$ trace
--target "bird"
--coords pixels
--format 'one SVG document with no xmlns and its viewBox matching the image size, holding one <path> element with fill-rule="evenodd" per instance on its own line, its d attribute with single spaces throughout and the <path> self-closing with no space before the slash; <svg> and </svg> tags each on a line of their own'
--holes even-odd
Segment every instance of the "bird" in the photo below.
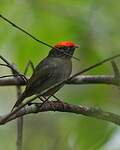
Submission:
<svg viewBox="0 0 120 150">
<path fill-rule="evenodd" d="M 49 52 L 47 57 L 42 60 L 36 67 L 31 77 L 28 79 L 25 90 L 23 92 L 17 100 L 15 104 L 14 105 L 12 110 L 16 107 L 17 107 L 27 98 L 34 95 L 39 95 L 45 90 L 58 83 L 68 79 L 69 78 L 72 71 L 72 61 L 71 59 L 73 55 L 76 48 L 80 48 L 78 47 L 80 46 L 71 41 L 64 41 L 57 43 Z M 63 85 L 60 85 L 56 87 L 47 91 L 42 95 L 43 97 L 47 97 L 56 93 Z"/>
</svg>

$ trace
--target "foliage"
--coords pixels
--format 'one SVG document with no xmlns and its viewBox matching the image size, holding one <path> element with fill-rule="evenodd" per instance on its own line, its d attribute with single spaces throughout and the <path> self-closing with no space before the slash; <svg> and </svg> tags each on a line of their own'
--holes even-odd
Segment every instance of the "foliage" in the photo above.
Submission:
<svg viewBox="0 0 120 150">
<path fill-rule="evenodd" d="M 74 72 L 105 58 L 119 53 L 120 46 L 119 37 L 119 32 L 120 22 L 117 21 L 120 19 L 119 13 L 120 7 L 120 3 L 118 0 L 114 1 L 110 0 L 102 0 L 98 1 L 92 0 L 78 0 L 74 1 L 70 0 L 59 1 L 55 0 L 19 0 L 1 0 L 0 5 L 0 12 L 5 16 L 31 33 L 40 39 L 52 45 L 61 40 L 71 40 L 81 45 L 81 49 L 77 50 L 75 55 L 81 59 L 80 63 L 73 60 L 74 66 Z M 70 114 L 61 114 L 54 112 L 56 113 L 48 113 L 35 115 L 31 115 L 25 118 L 24 133 L 24 149 L 27 150 L 39 149 L 46 150 L 80 150 L 116 150 L 120 148 L 120 143 L 113 142 L 113 146 L 109 147 L 109 141 L 114 141 L 115 136 L 118 131 L 117 127 L 114 125 L 106 122 L 84 117 L 85 116 L 78 116 Z M 23 33 L 13 28 L 2 20 L 0 20 L 0 53 L 10 61 L 16 63 L 22 72 L 23 72 L 25 65 L 30 58 L 33 61 L 35 65 L 44 57 L 48 54 L 49 48 L 43 45 L 38 44 Z M 119 113 L 119 92 L 116 88 L 108 86 L 101 86 L 97 85 L 93 86 L 66 86 L 57 94 L 60 99 L 64 99 L 64 101 L 85 105 L 100 107 L 113 112 Z M 15 149 L 15 140 L 16 136 L 14 123 L 9 124 L 0 128 L 0 148 L 12 150 Z M 4 113 L 10 109 L 15 101 L 15 88 L 5 88 L 1 87 L 0 92 L 1 113 Z M 111 74 L 112 72 L 111 64 L 109 64 L 102 66 L 90 71 L 89 74 Z M 32 74 L 30 70 L 29 75 Z M 7 91 L 11 91 L 11 94 Z"/>
</svg>

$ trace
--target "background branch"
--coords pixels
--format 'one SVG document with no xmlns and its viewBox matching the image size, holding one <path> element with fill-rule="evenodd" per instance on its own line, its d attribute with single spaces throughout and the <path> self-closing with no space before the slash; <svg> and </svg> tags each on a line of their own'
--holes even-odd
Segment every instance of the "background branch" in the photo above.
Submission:
<svg viewBox="0 0 120 150">
<path fill-rule="evenodd" d="M 17 133 L 16 138 L 16 150 L 22 150 L 22 146 L 23 136 L 23 116 L 22 116 L 18 118 L 17 119 L 16 126 L 17 130 L 16 135 Z M 22 91 L 20 85 L 16 85 L 17 96 L 17 100 L 22 93 Z M 17 75 L 15 71 L 13 69 L 12 71 L 13 75 L 15 76 L 14 79 L 18 76 Z M 16 67 L 16 66 L 13 67 L 17 69 L 14 69 L 18 71 L 19 74 L 19 72 Z"/>
<path fill-rule="evenodd" d="M 117 79 L 112 75 L 80 75 L 76 77 L 75 77 L 65 83 L 70 84 L 106 84 L 117 85 L 115 86 L 119 85 L 118 83 L 118 79 Z M 22 79 L 20 78 L 22 77 L 17 77 L 15 78 L 8 78 L 0 79 L 0 86 L 12 86 L 19 85 L 23 86 L 21 85 L 26 85 L 26 81 Z"/>
<path fill-rule="evenodd" d="M 10 113 L 4 116 L 1 116 L 0 120 L 0 124 L 5 124 L 5 123 L 18 117 L 20 117 L 26 114 L 33 113 L 41 112 L 46 111 L 55 111 L 66 112 L 70 112 L 74 113 L 81 114 L 88 116 L 94 117 L 100 119 L 112 122 L 116 124 L 120 125 L 120 116 L 112 113 L 103 111 L 100 109 L 85 107 L 81 106 L 73 105 L 67 103 L 59 102 L 50 102 L 53 103 L 52 105 L 48 102 L 46 102 L 41 108 L 41 103 L 38 108 L 38 106 L 30 106 L 28 107 L 22 108 L 22 107 L 10 115 Z M 110 58 L 107 59 L 89 67 L 75 74 L 68 79 L 65 83 L 70 84 L 99 84 L 97 83 L 104 84 L 110 84 L 114 85 L 119 86 L 118 79 L 119 76 L 115 74 L 114 76 L 102 75 L 93 76 L 87 75 L 81 75 L 82 73 L 87 71 L 97 65 L 97 66 L 100 65 L 108 60 L 110 60 Z M 18 76 L 15 77 L 17 78 L 13 78 L 5 79 L 5 78 L 0 80 L 0 86 L 7 85 L 16 85 L 17 87 L 18 97 L 21 92 L 20 87 L 20 85 L 25 85 L 27 80 L 25 80 L 22 78 Z M 116 72 L 117 64 L 116 66 L 115 62 L 112 62 L 113 71 Z M 19 121 L 18 123 L 20 123 Z M 16 72 L 15 73 L 16 75 Z"/>
<path fill-rule="evenodd" d="M 23 116 L 22 116 L 18 118 L 17 119 L 17 131 L 16 144 L 17 150 L 22 150 L 22 143 L 23 139 L 22 141 L 23 137 Z M 17 92 L 17 98 L 20 96 L 22 92 L 21 93 L 21 89 L 20 86 L 16 86 Z"/>
</svg>

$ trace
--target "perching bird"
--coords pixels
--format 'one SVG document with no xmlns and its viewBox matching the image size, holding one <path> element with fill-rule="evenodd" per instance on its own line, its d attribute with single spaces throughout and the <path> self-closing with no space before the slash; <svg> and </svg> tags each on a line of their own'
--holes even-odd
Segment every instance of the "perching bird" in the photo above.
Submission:
<svg viewBox="0 0 120 150">
<path fill-rule="evenodd" d="M 25 90 L 22 94 L 18 99 L 15 104 L 13 108 L 17 107 L 22 103 L 24 99 L 33 95 L 38 95 L 45 90 L 64 80 L 68 79 L 71 73 L 72 69 L 72 63 L 71 59 L 73 55 L 75 48 L 78 48 L 79 46 L 70 41 L 64 41 L 55 45 L 54 48 L 51 49 L 47 57 L 42 60 L 36 67 L 35 70 L 30 78 L 27 83 Z M 61 85 L 48 91 L 42 95 L 42 96 L 46 97 L 52 95 L 58 91 L 63 85 L 61 87 Z"/>
</svg>

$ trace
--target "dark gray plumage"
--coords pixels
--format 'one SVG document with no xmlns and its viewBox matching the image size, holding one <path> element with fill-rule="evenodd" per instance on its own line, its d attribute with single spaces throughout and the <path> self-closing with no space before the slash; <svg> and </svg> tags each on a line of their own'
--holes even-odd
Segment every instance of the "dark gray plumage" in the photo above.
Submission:
<svg viewBox="0 0 120 150">
<path fill-rule="evenodd" d="M 77 46 L 72 42 L 66 41 L 65 42 L 61 42 L 56 45 L 55 46 L 49 53 L 47 57 L 40 62 L 35 69 L 30 79 L 29 79 L 27 84 L 25 90 L 16 102 L 13 108 L 20 105 L 24 99 L 31 96 L 35 94 L 35 95 L 39 94 L 45 90 L 58 83 L 69 78 L 70 75 L 72 70 L 72 63 L 71 59 L 73 55 L 75 48 L 79 47 Z M 58 91 L 63 85 L 62 86 L 58 86 L 58 87 L 48 91 L 41 96 L 47 96 L 52 95 Z"/>
</svg>

